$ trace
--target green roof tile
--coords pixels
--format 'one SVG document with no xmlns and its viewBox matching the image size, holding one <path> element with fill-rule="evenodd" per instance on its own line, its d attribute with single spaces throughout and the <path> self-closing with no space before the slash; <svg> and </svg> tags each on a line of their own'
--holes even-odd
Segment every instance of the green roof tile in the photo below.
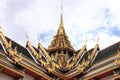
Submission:
<svg viewBox="0 0 120 80">
<path fill-rule="evenodd" d="M 99 61 L 104 59 L 117 53 L 117 51 L 119 48 L 120 42 L 118 42 L 114 44 L 98 52 L 98 55 L 97 55 L 95 60 L 94 60 L 93 64 L 98 62 Z"/>
</svg>

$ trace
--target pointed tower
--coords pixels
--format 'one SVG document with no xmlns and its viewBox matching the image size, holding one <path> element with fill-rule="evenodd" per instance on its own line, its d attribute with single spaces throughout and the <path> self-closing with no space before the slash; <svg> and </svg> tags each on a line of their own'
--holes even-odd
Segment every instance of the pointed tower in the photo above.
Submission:
<svg viewBox="0 0 120 80">
<path fill-rule="evenodd" d="M 49 53 L 50 52 L 63 51 L 67 51 L 71 53 L 74 53 L 75 51 L 72 46 L 70 41 L 68 40 L 68 36 L 66 35 L 63 23 L 63 16 L 62 13 L 63 13 L 62 9 L 63 11 L 62 2 L 61 0 L 61 8 L 60 21 L 59 27 L 57 33 L 54 37 L 52 41 L 51 42 L 51 43 L 48 48 Z"/>
</svg>

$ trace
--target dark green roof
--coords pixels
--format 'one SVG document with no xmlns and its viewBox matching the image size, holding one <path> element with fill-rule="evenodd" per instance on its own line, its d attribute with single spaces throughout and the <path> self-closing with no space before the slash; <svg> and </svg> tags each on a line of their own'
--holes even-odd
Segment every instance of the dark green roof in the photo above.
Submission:
<svg viewBox="0 0 120 80">
<path fill-rule="evenodd" d="M 93 49 L 93 48 L 85 52 L 80 62 L 84 61 L 83 60 L 83 59 L 87 60 L 88 58 L 88 53 L 91 53 Z"/>
<path fill-rule="evenodd" d="M 118 48 L 119 50 L 120 42 L 118 42 L 114 44 L 98 52 L 98 55 L 97 55 L 95 60 L 94 60 L 93 64 L 98 62 L 99 61 L 111 56 L 117 53 Z"/>
<path fill-rule="evenodd" d="M 36 51 L 38 54 L 40 52 L 41 53 L 39 49 L 33 46 L 33 47 Z M 42 58 L 45 62 L 47 60 L 42 56 Z M 44 54 L 43 53 L 43 55 L 44 55 Z"/>
<path fill-rule="evenodd" d="M 18 53 L 19 51 L 21 53 L 27 57 L 28 57 L 33 60 L 33 59 L 29 53 L 26 48 L 20 45 L 14 41 L 7 37 L 6 38 L 8 42 L 11 41 L 12 41 L 12 46 L 11 46 L 13 49 L 17 46 Z"/>
<path fill-rule="evenodd" d="M 4 54 L 0 54 L 0 58 L 5 58 L 3 59 L 7 58 Z M 0 52 L 2 52 L 1 50 Z"/>
<path fill-rule="evenodd" d="M 32 46 L 35 50 L 38 54 L 39 52 L 39 51 L 36 47 Z"/>
<path fill-rule="evenodd" d="M 1 44 L 0 45 L 0 51 L 4 51 L 4 50 Z"/>
</svg>

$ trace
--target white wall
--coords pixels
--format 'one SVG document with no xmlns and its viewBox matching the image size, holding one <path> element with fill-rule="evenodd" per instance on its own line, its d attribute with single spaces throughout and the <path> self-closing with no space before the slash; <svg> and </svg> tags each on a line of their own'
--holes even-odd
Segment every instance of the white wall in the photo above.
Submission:
<svg viewBox="0 0 120 80">
<path fill-rule="evenodd" d="M 22 79 L 25 80 L 34 80 L 34 78 L 33 77 L 26 74 L 24 78 Z"/>
<path fill-rule="evenodd" d="M 1 73 L 0 74 L 0 80 L 13 80 L 13 78 L 5 74 Z M 25 80 L 34 80 L 34 78 L 28 75 L 24 75 L 26 76 L 22 79 Z"/>
<path fill-rule="evenodd" d="M 102 80 L 112 80 L 113 76 L 114 75 L 109 75 L 111 76 L 106 76 L 106 77 L 99 79 Z"/>
<path fill-rule="evenodd" d="M 0 80 L 13 80 L 13 78 L 9 76 L 2 73 L 0 73 Z"/>
</svg>

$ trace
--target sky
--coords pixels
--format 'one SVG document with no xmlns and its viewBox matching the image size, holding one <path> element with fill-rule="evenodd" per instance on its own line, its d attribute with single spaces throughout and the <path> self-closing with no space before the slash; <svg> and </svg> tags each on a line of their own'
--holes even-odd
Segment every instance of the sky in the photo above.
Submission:
<svg viewBox="0 0 120 80">
<path fill-rule="evenodd" d="M 100 49 L 103 49 L 119 41 L 120 41 L 120 0 L 63 0 L 63 16 L 64 26 L 66 33 L 70 40 L 72 45 L 75 49 L 76 50 L 80 49 L 84 44 L 87 37 L 87 44 L 86 44 L 88 49 L 93 48 L 97 42 L 98 36 L 99 34 L 99 45 Z M 23 46 L 27 45 L 26 44 L 26 33 L 28 34 L 31 44 L 37 47 L 38 42 L 38 38 L 39 36 L 41 42 L 45 48 L 48 48 L 48 46 L 56 33 L 59 26 L 60 18 L 60 0 L 0 0 L 0 25 L 2 28 L 4 34 L 16 42 Z"/>
</svg>

